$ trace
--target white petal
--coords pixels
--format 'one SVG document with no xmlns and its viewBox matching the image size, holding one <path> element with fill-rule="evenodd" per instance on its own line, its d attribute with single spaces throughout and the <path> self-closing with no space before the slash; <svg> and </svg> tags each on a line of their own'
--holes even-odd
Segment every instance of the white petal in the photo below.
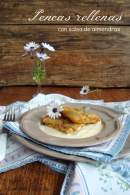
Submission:
<svg viewBox="0 0 130 195">
<path fill-rule="evenodd" d="M 83 90 L 79 92 L 81 93 L 79 94 L 84 95 L 88 93 L 83 91 Z"/>
<path fill-rule="evenodd" d="M 28 52 L 30 51 L 30 48 L 26 46 L 24 46 L 24 50 Z"/>
<path fill-rule="evenodd" d="M 28 52 L 32 51 L 33 50 L 37 50 L 35 49 L 39 48 L 39 44 L 37 44 L 34 42 L 30 42 L 28 43 L 24 46 L 24 50 Z"/>
<path fill-rule="evenodd" d="M 81 89 L 80 94 L 83 95 L 83 91 Z"/>
<path fill-rule="evenodd" d="M 42 43 L 42 45 L 45 49 L 46 48 L 51 51 L 55 51 L 54 46 L 53 48 L 50 44 L 44 43 Z"/>
</svg>

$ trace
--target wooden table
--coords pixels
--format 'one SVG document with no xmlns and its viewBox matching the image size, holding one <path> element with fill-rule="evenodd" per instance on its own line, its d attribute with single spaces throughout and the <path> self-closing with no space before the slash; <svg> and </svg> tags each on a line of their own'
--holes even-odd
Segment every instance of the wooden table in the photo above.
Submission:
<svg viewBox="0 0 130 195">
<path fill-rule="evenodd" d="M 39 163 L 33 163 L 20 168 L 17 168 L 19 169 L 8 171 L 10 172 L 0 174 L 0 195 L 58 195 L 60 191 L 64 177 L 64 176 L 51 170 L 51 169 L 44 165 Z M 96 92 L 93 93 L 83 97 L 79 95 L 79 88 L 75 88 L 55 87 L 44 87 L 43 90 L 44 93 L 59 93 L 70 96 L 70 97 L 74 98 L 83 99 L 89 98 L 94 99 L 103 99 L 107 101 L 117 101 L 126 100 L 130 99 L 130 90 L 128 89 L 106 89 Z M 6 87 L 1 89 L 0 90 L 0 105 L 5 105 L 18 100 L 29 100 L 35 92 L 36 88 L 34 87 Z"/>
</svg>

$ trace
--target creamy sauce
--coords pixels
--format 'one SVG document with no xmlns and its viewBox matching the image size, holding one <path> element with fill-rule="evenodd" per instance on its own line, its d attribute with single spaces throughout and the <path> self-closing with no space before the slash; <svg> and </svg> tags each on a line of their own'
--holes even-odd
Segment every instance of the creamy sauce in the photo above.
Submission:
<svg viewBox="0 0 130 195">
<path fill-rule="evenodd" d="M 60 131 L 50 127 L 43 125 L 40 124 L 40 129 L 45 133 L 52 136 L 63 138 L 72 138 L 70 139 L 74 138 L 72 139 L 87 138 L 93 136 L 99 133 L 103 128 L 102 122 L 100 120 L 98 123 L 94 124 L 90 124 L 86 125 L 83 127 L 78 131 L 73 134 L 66 134 Z"/>
</svg>

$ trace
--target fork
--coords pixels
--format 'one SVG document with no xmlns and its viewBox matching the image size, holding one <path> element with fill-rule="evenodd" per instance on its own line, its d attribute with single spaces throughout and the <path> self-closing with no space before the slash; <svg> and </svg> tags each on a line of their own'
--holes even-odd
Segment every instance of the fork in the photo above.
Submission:
<svg viewBox="0 0 130 195">
<path fill-rule="evenodd" d="M 15 110 L 13 109 L 9 109 L 11 110 L 8 110 L 5 114 L 3 118 L 3 121 L 15 121 L 16 116 L 15 115 Z"/>
</svg>

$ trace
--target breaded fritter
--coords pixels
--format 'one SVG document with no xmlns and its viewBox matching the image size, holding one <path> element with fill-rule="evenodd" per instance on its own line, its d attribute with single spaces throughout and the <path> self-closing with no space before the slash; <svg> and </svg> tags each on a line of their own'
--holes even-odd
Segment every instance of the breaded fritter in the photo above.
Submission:
<svg viewBox="0 0 130 195">
<path fill-rule="evenodd" d="M 81 108 L 76 108 L 69 106 L 65 106 L 63 107 L 64 109 L 62 113 L 65 118 L 67 118 L 74 123 L 81 124 L 94 124 L 98 122 L 99 120 L 100 122 L 100 117 L 96 116 L 98 115 L 92 114 L 88 114 L 84 112 Z"/>
<path fill-rule="evenodd" d="M 56 129 L 61 131 L 65 133 L 74 133 L 76 131 L 80 130 L 80 128 L 81 128 L 85 125 L 83 124 L 77 124 L 73 123 L 69 120 L 62 117 L 58 119 L 51 119 L 50 117 L 46 116 L 44 117 L 43 117 L 41 122 L 45 125 Z"/>
</svg>

